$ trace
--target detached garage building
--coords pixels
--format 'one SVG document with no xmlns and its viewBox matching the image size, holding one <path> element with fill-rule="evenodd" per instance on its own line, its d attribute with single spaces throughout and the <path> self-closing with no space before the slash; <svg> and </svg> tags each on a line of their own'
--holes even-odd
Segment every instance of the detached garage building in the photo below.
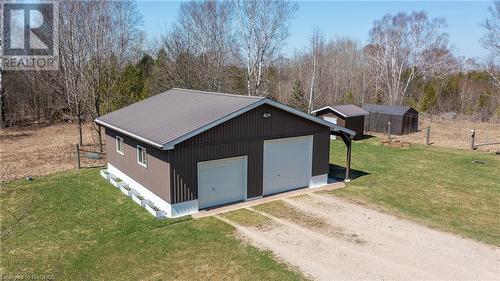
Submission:
<svg viewBox="0 0 500 281">
<path fill-rule="evenodd" d="M 266 98 L 214 93 L 180 89 L 173 89 L 95 119 L 97 123 L 105 127 L 108 171 L 117 176 L 172 217 L 194 213 L 201 209 L 229 203 L 257 198 L 267 195 L 304 187 L 312 187 L 326 184 L 329 165 L 329 145 L 330 133 L 349 135 L 353 132 Z"/>
<path fill-rule="evenodd" d="M 349 129 L 355 132 L 355 138 L 361 138 L 364 134 L 364 121 L 365 117 L 370 113 L 357 106 L 352 104 L 345 104 L 343 105 L 328 106 L 312 111 L 311 113 L 320 118 L 338 125 L 345 128 Z"/>
<path fill-rule="evenodd" d="M 368 104 L 362 107 L 369 112 L 369 115 L 365 117 L 365 131 L 377 132 L 382 133 L 387 133 L 388 129 L 388 124 L 390 121 L 390 128 L 391 134 L 398 135 L 402 135 L 412 133 L 418 131 L 418 112 L 410 106 L 394 106 L 386 105 Z"/>
</svg>

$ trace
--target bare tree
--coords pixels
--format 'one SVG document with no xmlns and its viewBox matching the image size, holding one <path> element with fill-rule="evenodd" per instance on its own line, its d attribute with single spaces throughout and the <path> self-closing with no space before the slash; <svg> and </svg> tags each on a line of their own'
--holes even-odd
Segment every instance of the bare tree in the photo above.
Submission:
<svg viewBox="0 0 500 281">
<path fill-rule="evenodd" d="M 260 96 L 267 95 L 267 91 L 263 89 L 264 78 L 265 74 L 273 60 L 278 54 L 289 35 L 289 22 L 297 10 L 297 5 L 288 1 L 276 0 L 234 0 L 233 5 L 236 22 L 236 41 L 237 45 L 236 56 L 245 70 L 247 86 L 247 94 Z"/>
<path fill-rule="evenodd" d="M 429 19 L 425 11 L 409 13 L 399 13 L 393 16 L 388 14 L 379 20 L 375 21 L 369 35 L 369 44 L 366 52 L 370 61 L 374 64 L 377 71 L 377 77 L 385 89 L 384 94 L 385 103 L 393 104 L 402 104 L 410 84 L 418 77 L 429 76 L 439 76 L 449 72 L 452 66 L 450 62 L 451 56 L 448 45 L 448 35 L 440 30 L 446 25 L 444 19 L 439 18 Z"/>
<path fill-rule="evenodd" d="M 497 61 L 500 56 L 500 1 L 494 1 L 494 5 L 489 8 L 490 18 L 484 21 L 483 26 L 486 30 L 486 34 L 481 38 L 481 42 L 483 46 L 491 52 L 490 56 L 487 60 L 485 68 L 486 73 L 490 76 L 493 85 L 498 89 L 500 89 L 500 84 L 499 69 Z"/>
<path fill-rule="evenodd" d="M 232 42 L 231 33 L 231 17 L 230 2 L 207 1 L 194 1 L 182 3 L 179 11 L 178 22 L 174 24 L 170 31 L 162 37 L 161 51 L 158 55 L 158 63 L 154 73 L 154 78 L 161 84 L 167 83 L 167 87 L 183 87 L 195 89 L 215 91 L 222 91 L 227 79 L 227 67 Z"/>
<path fill-rule="evenodd" d="M 316 92 L 315 84 L 320 68 L 320 64 L 323 57 L 324 49 L 325 46 L 323 34 L 319 30 L 319 28 L 315 28 L 311 37 L 310 41 L 311 47 L 310 45 L 311 51 L 311 68 L 310 83 L 308 99 L 308 108 L 307 110 L 310 114 L 313 110 L 315 98 L 316 100 L 321 94 Z"/>
<path fill-rule="evenodd" d="M 324 42 L 321 34 L 315 31 L 311 39 L 311 45 L 306 51 L 297 51 L 289 69 L 293 80 L 298 80 L 302 85 L 306 85 L 306 98 L 307 102 L 306 111 L 310 111 L 313 108 L 340 103 L 355 103 L 362 104 L 366 95 L 372 92 L 371 87 L 373 80 L 359 44 L 348 38 L 339 38 Z"/>
<path fill-rule="evenodd" d="M 486 19 L 483 24 L 482 24 L 486 31 L 486 34 L 481 38 L 481 42 L 483 46 L 487 49 L 491 51 L 494 56 L 500 56 L 500 1 L 494 1 L 492 6 L 488 9 L 491 18 Z"/>
<path fill-rule="evenodd" d="M 84 71 L 85 83 L 88 86 L 91 105 L 91 119 L 101 116 L 102 112 L 101 105 L 106 97 L 112 96 L 111 92 L 117 82 L 121 72 L 129 61 L 133 61 L 137 59 L 142 41 L 142 35 L 137 28 L 141 20 L 136 10 L 135 3 L 128 1 L 96 1 L 94 2 L 81 2 L 81 8 L 84 12 L 86 16 L 82 20 L 82 35 L 86 50 L 85 63 L 87 66 Z M 102 149 L 102 133 L 99 126 L 92 122 L 94 128 L 98 135 L 98 140 L 100 148 Z"/>
<path fill-rule="evenodd" d="M 226 66 L 228 62 L 232 39 L 230 30 L 231 28 L 231 11 L 229 2 L 207 1 L 202 2 L 194 1 L 183 3 L 180 9 L 179 24 L 183 32 L 188 35 L 192 42 L 189 42 L 193 49 L 195 55 L 203 62 L 201 66 L 205 66 L 201 73 L 202 79 L 207 82 L 207 90 L 217 91 L 221 91 L 225 83 L 226 75 Z"/>
<path fill-rule="evenodd" d="M 55 82 L 62 90 L 68 107 L 74 116 L 78 125 L 79 144 L 83 145 L 82 123 L 100 116 L 102 112 L 101 107 L 104 98 L 111 96 L 110 92 L 127 62 L 134 59 L 135 50 L 140 47 L 141 37 L 136 28 L 138 21 L 134 4 L 127 1 L 93 1 L 89 2 L 65 1 L 60 4 L 61 11 L 60 16 L 60 45 L 61 69 Z M 99 143 L 102 144 L 101 130 L 95 126 L 98 137 Z"/>
<path fill-rule="evenodd" d="M 67 103 L 69 108 L 75 117 L 77 124 L 79 140 L 79 144 L 83 146 L 83 139 L 82 124 L 85 118 L 85 113 L 87 109 L 86 104 L 88 100 L 88 89 L 84 84 L 84 73 L 86 69 L 85 60 L 87 51 L 83 35 L 81 30 L 85 30 L 82 18 L 85 14 L 80 2 L 66 1 L 61 6 L 60 42 L 61 80 L 66 98 Z"/>
</svg>

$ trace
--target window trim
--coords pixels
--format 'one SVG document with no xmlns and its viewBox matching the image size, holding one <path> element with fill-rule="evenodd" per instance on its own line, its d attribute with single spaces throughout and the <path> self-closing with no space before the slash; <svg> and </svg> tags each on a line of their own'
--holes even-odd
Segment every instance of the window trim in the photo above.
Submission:
<svg viewBox="0 0 500 281">
<path fill-rule="evenodd" d="M 124 144 L 123 137 L 120 136 L 116 136 L 115 139 L 115 144 L 116 152 L 122 155 L 124 155 Z M 122 150 L 120 152 L 119 147 L 119 142 L 121 142 L 121 146 Z"/>
<path fill-rule="evenodd" d="M 137 149 L 136 147 L 137 153 L 136 152 L 137 160 L 137 164 L 144 167 L 145 168 L 147 168 L 148 163 L 147 156 L 147 149 L 144 147 L 140 145 L 137 145 Z M 141 163 L 139 160 L 139 156 L 141 149 L 144 153 L 144 155 L 143 159 L 145 163 Z"/>
</svg>

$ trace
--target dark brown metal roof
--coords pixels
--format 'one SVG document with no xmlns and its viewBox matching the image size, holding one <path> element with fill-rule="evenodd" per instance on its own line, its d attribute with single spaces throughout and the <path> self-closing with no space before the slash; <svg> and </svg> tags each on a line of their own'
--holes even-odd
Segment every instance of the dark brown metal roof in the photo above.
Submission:
<svg viewBox="0 0 500 281">
<path fill-rule="evenodd" d="M 162 149 L 172 149 L 174 145 L 199 133 L 264 103 L 272 105 L 329 127 L 335 131 L 341 130 L 354 135 L 353 131 L 337 126 L 332 125 L 325 121 L 263 97 L 257 97 L 207 92 L 174 88 L 165 92 L 97 118 L 96 123 L 133 137 L 139 140 Z"/>
<path fill-rule="evenodd" d="M 317 113 L 318 115 L 326 113 L 329 111 L 334 112 L 343 116 L 344 117 L 351 117 L 364 116 L 369 115 L 369 112 L 355 105 L 351 104 L 345 104 L 343 105 L 328 106 L 313 111 L 312 114 Z"/>
<path fill-rule="evenodd" d="M 407 111 L 412 111 L 416 112 L 412 107 L 406 106 L 383 105 L 376 104 L 367 104 L 363 106 L 363 110 L 364 109 L 372 113 L 379 113 L 395 115 L 404 115 Z"/>
</svg>

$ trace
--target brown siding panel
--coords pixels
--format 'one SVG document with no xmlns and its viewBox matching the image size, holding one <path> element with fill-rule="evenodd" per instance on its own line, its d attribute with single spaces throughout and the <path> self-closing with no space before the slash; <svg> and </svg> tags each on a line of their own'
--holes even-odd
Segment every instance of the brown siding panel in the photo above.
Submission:
<svg viewBox="0 0 500 281">
<path fill-rule="evenodd" d="M 314 135 L 313 144 L 313 159 L 312 172 L 312 176 L 322 175 L 323 174 L 327 174 L 329 170 L 329 161 L 330 139 L 330 131 L 325 131 L 318 134 Z"/>
<path fill-rule="evenodd" d="M 358 138 L 362 137 L 364 133 L 364 116 L 358 116 L 356 117 L 351 117 L 347 118 L 346 122 L 344 127 L 352 130 L 356 132 L 356 136 L 354 137 Z"/>
<path fill-rule="evenodd" d="M 109 163 L 116 167 L 169 203 L 176 203 L 198 199 L 197 184 L 197 162 L 248 155 L 248 187 L 247 194 L 248 198 L 262 196 L 263 168 L 263 141 L 269 139 L 284 138 L 308 135 L 313 135 L 313 155 L 312 176 L 328 173 L 330 128 L 268 105 L 262 105 L 230 120 L 218 125 L 175 146 L 173 150 L 163 151 L 150 146 L 142 144 L 137 140 L 121 135 L 124 139 L 125 145 L 125 156 L 116 153 L 114 142 L 117 132 L 106 128 L 107 153 Z M 136 157 L 136 147 L 137 143 L 147 148 L 149 164 L 147 169 L 137 164 Z M 263 113 L 271 113 L 270 118 L 263 118 Z"/>
<path fill-rule="evenodd" d="M 268 105 L 258 107 L 191 138 L 177 145 L 174 150 L 168 152 L 171 165 L 172 183 L 172 198 L 174 203 L 197 199 L 197 162 L 248 155 L 248 198 L 262 196 L 263 156 L 263 141 L 267 139 L 283 138 L 306 135 L 314 135 L 312 176 L 326 174 L 328 170 L 329 152 L 329 140 L 330 132 L 329 128 Z M 263 118 L 263 113 L 271 113 L 271 118 Z"/>
<path fill-rule="evenodd" d="M 364 134 L 364 123 L 365 117 L 363 116 L 345 117 L 340 115 L 335 112 L 329 112 L 324 114 L 318 115 L 322 118 L 326 116 L 327 117 L 336 117 L 337 119 L 337 125 L 341 126 L 348 129 L 352 130 L 356 132 L 356 134 L 355 138 L 359 138 L 363 136 Z"/>
<path fill-rule="evenodd" d="M 370 115 L 365 117 L 365 130 L 367 131 L 383 133 L 387 133 L 387 122 L 391 121 L 391 134 L 397 135 L 401 135 L 419 131 L 418 130 L 418 114 L 413 114 L 414 109 L 410 109 L 410 110 L 402 115 L 392 114 L 379 113 L 375 112 L 370 113 Z"/>
<path fill-rule="evenodd" d="M 136 181 L 144 186 L 164 200 L 170 203 L 170 193 L 169 164 L 167 160 L 167 156 L 165 152 L 114 131 L 108 128 L 105 129 L 106 139 L 106 153 L 109 163 Z M 146 148 L 148 157 L 148 167 L 146 168 L 137 164 L 137 157 L 136 146 L 140 145 Z M 115 141 L 117 135 L 124 138 L 124 156 L 116 152 Z"/>
</svg>

